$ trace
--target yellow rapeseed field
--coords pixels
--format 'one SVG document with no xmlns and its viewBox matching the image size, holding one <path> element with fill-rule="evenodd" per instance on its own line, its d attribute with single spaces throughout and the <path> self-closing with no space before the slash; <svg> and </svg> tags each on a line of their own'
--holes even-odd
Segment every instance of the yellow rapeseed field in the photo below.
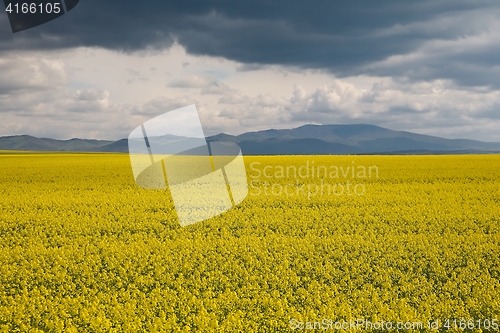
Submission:
<svg viewBox="0 0 500 333">
<path fill-rule="evenodd" d="M 295 156 L 245 157 L 249 188 L 248 197 L 237 207 L 212 219 L 182 228 L 177 219 L 170 194 L 162 190 L 143 190 L 134 183 L 129 158 L 127 154 L 43 154 L 4 152 L 0 153 L 0 332 L 280 332 L 335 329 L 335 324 L 359 320 L 367 322 L 424 323 L 423 327 L 413 326 L 415 331 L 427 331 L 429 323 L 439 320 L 440 329 L 460 330 L 459 325 L 473 321 L 468 330 L 492 329 L 500 313 L 500 156 Z"/>
</svg>

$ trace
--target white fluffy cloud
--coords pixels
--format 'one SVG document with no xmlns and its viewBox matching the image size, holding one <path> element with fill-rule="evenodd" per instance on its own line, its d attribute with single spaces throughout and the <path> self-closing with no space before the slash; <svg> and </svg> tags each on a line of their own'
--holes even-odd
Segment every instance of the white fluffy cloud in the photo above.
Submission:
<svg viewBox="0 0 500 333">
<path fill-rule="evenodd" d="M 32 56 L 13 56 L 0 58 L 0 96 L 4 96 L 14 94 L 21 94 L 33 91 L 44 91 L 57 89 L 64 85 L 67 81 L 67 76 L 65 66 L 63 62 L 57 59 L 39 58 Z"/>
<path fill-rule="evenodd" d="M 369 123 L 396 129 L 455 138 L 463 137 L 488 141 L 500 141 L 500 117 L 498 113 L 500 90 L 493 87 L 467 88 L 450 79 L 419 80 L 371 76 L 350 77 L 340 79 L 321 71 L 298 71 L 278 66 L 266 66 L 247 71 L 241 71 L 242 64 L 217 58 L 189 56 L 181 47 L 175 47 L 167 52 L 142 55 L 116 53 L 100 49 L 77 49 L 65 52 L 21 53 L 1 56 L 0 64 L 0 135 L 28 134 L 47 137 L 62 138 L 78 137 L 112 139 L 127 137 L 131 130 L 149 118 L 193 103 L 197 105 L 207 136 L 223 132 L 236 134 L 248 131 L 272 128 L 289 128 L 307 123 Z"/>
<path fill-rule="evenodd" d="M 401 82 L 386 78 L 376 83 L 369 89 L 362 89 L 351 83 L 337 79 L 332 79 L 332 84 L 318 87 L 309 91 L 299 85 L 295 86 L 287 99 L 261 95 L 251 98 L 233 90 L 218 101 L 225 105 L 220 115 L 226 118 L 237 120 L 241 127 L 251 126 L 253 128 L 286 127 L 308 123 L 332 124 L 337 123 L 362 123 L 375 124 L 398 130 L 406 130 L 435 135 L 443 135 L 449 137 L 473 137 L 485 140 L 500 140 L 498 129 L 500 125 L 499 115 L 496 111 L 500 106 L 500 90 L 470 90 L 454 85 L 450 80 L 437 80 L 430 82 Z"/>
<path fill-rule="evenodd" d="M 77 136 L 88 137 L 105 134 L 104 127 L 117 118 L 114 113 L 118 110 L 117 106 L 110 105 L 109 92 L 94 88 L 70 89 L 68 69 L 64 62 L 57 54 L 51 53 L 45 54 L 42 58 L 28 53 L 0 57 L 0 115 L 2 120 L 0 126 L 0 133 L 4 135 L 25 134 L 60 138 Z"/>
</svg>

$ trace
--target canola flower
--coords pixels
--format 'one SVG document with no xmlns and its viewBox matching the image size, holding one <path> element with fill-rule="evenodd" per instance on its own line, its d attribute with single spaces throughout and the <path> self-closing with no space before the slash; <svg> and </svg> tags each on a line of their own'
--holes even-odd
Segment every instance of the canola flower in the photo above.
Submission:
<svg viewBox="0 0 500 333">
<path fill-rule="evenodd" d="M 169 191 L 143 190 L 134 183 L 127 154 L 38 154 L 1 152 L 0 161 L 0 332 L 290 332 L 290 319 L 305 322 L 327 318 L 336 321 L 364 318 L 371 321 L 427 321 L 448 318 L 486 319 L 499 318 L 500 311 L 500 156 L 293 156 L 245 157 L 249 182 L 262 191 L 257 195 L 250 195 L 237 207 L 212 219 L 183 228 L 179 226 Z M 378 177 L 319 177 L 304 179 L 292 175 L 252 177 L 251 163 L 274 170 L 289 166 L 299 168 L 308 161 L 327 166 L 378 166 Z M 287 195 L 284 191 L 264 192 L 266 184 L 305 186 L 323 182 L 332 185 L 353 182 L 365 186 L 363 195 Z"/>
</svg>

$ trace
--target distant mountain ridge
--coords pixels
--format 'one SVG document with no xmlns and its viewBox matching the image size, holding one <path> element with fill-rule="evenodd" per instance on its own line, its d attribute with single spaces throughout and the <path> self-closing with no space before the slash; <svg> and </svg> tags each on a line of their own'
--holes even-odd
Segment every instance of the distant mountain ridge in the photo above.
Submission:
<svg viewBox="0 0 500 333">
<path fill-rule="evenodd" d="M 342 155 L 349 154 L 439 154 L 500 153 L 500 142 L 486 142 L 463 139 L 448 139 L 402 131 L 396 131 L 373 125 L 363 125 L 306 125 L 291 129 L 274 129 L 245 133 L 238 135 L 219 134 L 207 138 L 207 142 L 228 141 L 236 143 L 241 147 L 243 155 L 295 155 L 328 154 Z M 128 142 L 126 138 L 117 141 L 80 139 L 60 140 L 21 135 L 0 137 L 0 150 L 62 151 L 71 152 L 128 152 Z"/>
<path fill-rule="evenodd" d="M 297 128 L 280 130 L 275 129 L 246 133 L 236 136 L 221 134 L 207 138 L 208 141 L 231 141 L 239 144 L 244 155 L 268 155 L 281 154 L 286 155 L 319 154 L 388 154 L 395 153 L 410 154 L 414 153 L 418 154 L 425 153 L 433 154 L 452 153 L 500 153 L 500 142 L 485 142 L 463 139 L 448 139 L 402 131 L 396 131 L 373 125 L 305 125 Z"/>
<path fill-rule="evenodd" d="M 27 135 L 21 135 L 17 136 L 8 136 L 0 137 L 0 150 L 18 150 L 35 151 L 88 152 L 128 152 L 128 147 L 127 140 L 123 139 L 116 141 L 85 139 L 81 139 L 75 138 L 67 140 L 61 140 L 46 138 L 38 138 Z"/>
</svg>

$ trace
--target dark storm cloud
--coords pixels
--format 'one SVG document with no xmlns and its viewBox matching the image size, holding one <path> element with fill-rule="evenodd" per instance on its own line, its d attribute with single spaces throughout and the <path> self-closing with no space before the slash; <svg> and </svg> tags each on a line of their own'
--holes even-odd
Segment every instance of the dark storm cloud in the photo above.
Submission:
<svg viewBox="0 0 500 333">
<path fill-rule="evenodd" d="M 96 46 L 128 52 L 167 48 L 177 41 L 191 54 L 219 56 L 253 66 L 272 64 L 296 66 L 300 68 L 325 69 L 339 76 L 366 74 L 386 76 L 406 76 L 416 80 L 422 79 L 449 78 L 463 85 L 483 85 L 500 86 L 497 74 L 488 69 L 497 65 L 498 45 L 483 44 L 479 49 L 448 51 L 425 49 L 426 44 L 433 41 L 455 41 L 492 31 L 491 20 L 495 21 L 500 5 L 496 0 L 468 0 L 386 1 L 382 0 L 342 1 L 306 1 L 302 0 L 272 1 L 203 1 L 112 1 L 82 0 L 78 6 L 67 15 L 39 27 L 15 34 L 11 33 L 5 13 L 0 16 L 0 50 L 67 48 L 81 46 Z M 399 62 L 384 61 L 393 56 L 410 54 L 423 48 L 425 54 L 418 59 Z M 449 62 L 450 52 L 453 57 Z"/>
</svg>

